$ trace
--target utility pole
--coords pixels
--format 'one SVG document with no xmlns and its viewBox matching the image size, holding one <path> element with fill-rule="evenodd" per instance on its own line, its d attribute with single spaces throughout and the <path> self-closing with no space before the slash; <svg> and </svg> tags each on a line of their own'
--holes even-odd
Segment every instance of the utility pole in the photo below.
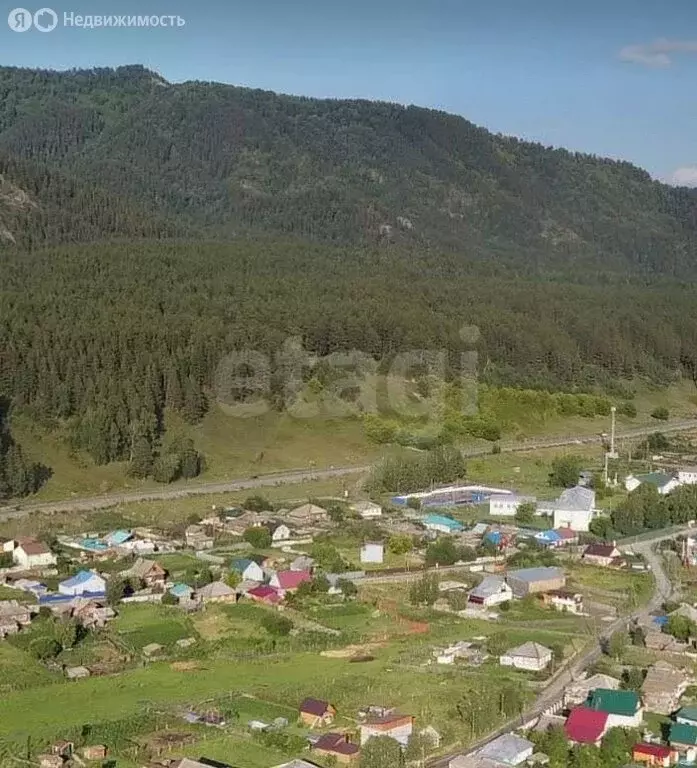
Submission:
<svg viewBox="0 0 697 768">
<path fill-rule="evenodd" d="M 607 487 L 609 480 L 608 475 L 609 463 L 609 459 L 617 459 L 617 454 L 615 451 L 615 438 L 616 416 L 616 407 L 611 405 L 611 423 L 610 446 L 610 450 L 605 453 L 604 462 L 604 482 Z"/>
</svg>

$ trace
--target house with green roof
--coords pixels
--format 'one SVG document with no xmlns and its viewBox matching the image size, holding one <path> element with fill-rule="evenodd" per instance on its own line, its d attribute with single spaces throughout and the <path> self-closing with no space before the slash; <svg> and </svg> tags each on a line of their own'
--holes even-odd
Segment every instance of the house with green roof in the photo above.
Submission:
<svg viewBox="0 0 697 768">
<path fill-rule="evenodd" d="M 681 751 L 685 751 L 697 747 L 697 727 L 676 722 L 670 724 L 669 739 L 670 746 Z"/>
<path fill-rule="evenodd" d="M 673 475 L 660 472 L 654 472 L 635 476 L 630 474 L 626 479 L 624 484 L 627 491 L 631 492 L 643 484 L 654 486 L 660 495 L 666 495 L 680 485 L 680 481 Z"/>
<path fill-rule="evenodd" d="M 234 559 L 231 564 L 231 570 L 235 571 L 241 575 L 242 580 L 260 582 L 264 582 L 264 571 L 256 561 L 249 558 Z"/>
<path fill-rule="evenodd" d="M 697 727 L 697 707 L 684 706 L 678 711 L 675 718 L 677 723 Z"/>
<path fill-rule="evenodd" d="M 608 728 L 614 727 L 633 728 L 639 727 L 643 718 L 643 707 L 639 696 L 635 691 L 604 689 L 595 689 L 590 695 L 586 706 L 596 711 L 606 712 L 608 716 Z"/>
</svg>

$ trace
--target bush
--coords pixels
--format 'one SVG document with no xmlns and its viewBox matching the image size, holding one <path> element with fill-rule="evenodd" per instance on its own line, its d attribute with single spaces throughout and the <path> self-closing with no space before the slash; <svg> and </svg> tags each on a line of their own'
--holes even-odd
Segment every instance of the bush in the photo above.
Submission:
<svg viewBox="0 0 697 768">
<path fill-rule="evenodd" d="M 178 598 L 170 592 L 168 590 L 163 596 L 161 602 L 162 605 L 170 606 L 177 605 L 179 602 Z"/>
<path fill-rule="evenodd" d="M 388 551 L 396 555 L 402 555 L 411 551 L 413 547 L 413 540 L 411 536 L 407 534 L 398 534 L 390 536 L 387 547 Z"/>
<path fill-rule="evenodd" d="M 270 547 L 272 541 L 272 537 L 270 532 L 265 526 L 247 528 L 243 534 L 243 539 L 252 545 L 256 549 L 262 550 Z"/>
<path fill-rule="evenodd" d="M 290 632 L 293 626 L 293 624 L 291 620 L 277 613 L 268 613 L 261 619 L 261 626 L 270 634 L 274 636 L 287 636 Z"/>
<path fill-rule="evenodd" d="M 637 417 L 637 409 L 633 402 L 626 401 L 617 406 L 617 412 L 622 415 L 632 418 Z"/>
<path fill-rule="evenodd" d="M 261 512 L 272 509 L 271 503 L 264 497 L 260 495 L 254 495 L 247 498 L 244 503 L 244 508 L 250 511 Z"/>
<path fill-rule="evenodd" d="M 46 661 L 57 657 L 62 652 L 62 646 L 55 638 L 46 636 L 37 638 L 31 641 L 29 645 L 29 650 L 35 658 L 41 661 Z"/>
<path fill-rule="evenodd" d="M 669 410 L 665 407 L 656 407 L 651 413 L 651 417 L 655 419 L 665 421 L 669 419 Z"/>
<path fill-rule="evenodd" d="M 552 470 L 550 474 L 550 485 L 567 488 L 574 486 L 578 483 L 579 475 L 583 461 L 580 457 L 573 455 L 557 456 L 552 462 Z"/>
<path fill-rule="evenodd" d="M 427 547 L 425 558 L 426 565 L 431 566 L 435 565 L 446 566 L 453 565 L 458 559 L 458 551 L 453 541 L 450 537 L 441 537 Z"/>
<path fill-rule="evenodd" d="M 457 611 L 465 610 L 468 606 L 468 602 L 469 598 L 467 592 L 460 590 L 453 590 L 448 592 L 446 598 L 449 606 L 452 610 Z"/>
<path fill-rule="evenodd" d="M 167 484 L 171 483 L 179 477 L 181 469 L 181 460 L 179 456 L 175 454 L 167 454 L 159 457 L 154 461 L 153 470 L 153 477 L 156 482 Z"/>
<path fill-rule="evenodd" d="M 363 419 L 363 425 L 366 436 L 369 441 L 378 444 L 384 444 L 392 442 L 395 438 L 397 431 L 397 426 L 392 422 L 373 414 L 366 414 Z"/>
<path fill-rule="evenodd" d="M 358 593 L 358 589 L 355 584 L 351 581 L 344 579 L 339 579 L 337 582 L 337 586 L 345 597 L 355 597 Z"/>
</svg>

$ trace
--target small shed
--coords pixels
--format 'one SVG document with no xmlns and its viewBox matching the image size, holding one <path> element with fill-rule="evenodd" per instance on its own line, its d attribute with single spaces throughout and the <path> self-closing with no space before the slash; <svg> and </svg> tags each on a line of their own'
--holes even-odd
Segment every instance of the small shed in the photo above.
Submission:
<svg viewBox="0 0 697 768">
<path fill-rule="evenodd" d="M 382 542 L 370 541 L 372 542 L 365 542 L 360 551 L 360 563 L 374 563 L 381 564 L 384 560 L 384 543 Z"/>
<path fill-rule="evenodd" d="M 82 754 L 85 759 L 89 761 L 93 761 L 104 760 L 107 756 L 108 750 L 106 746 L 101 744 L 99 745 L 95 745 L 87 746 L 82 749 Z"/>
</svg>

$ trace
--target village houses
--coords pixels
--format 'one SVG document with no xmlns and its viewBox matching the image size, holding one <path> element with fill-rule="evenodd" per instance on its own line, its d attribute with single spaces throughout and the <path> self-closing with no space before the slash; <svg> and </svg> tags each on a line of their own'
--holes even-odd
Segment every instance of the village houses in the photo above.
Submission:
<svg viewBox="0 0 697 768">
<path fill-rule="evenodd" d="M 350 506 L 350 510 L 359 515 L 363 519 L 376 519 L 381 517 L 383 511 L 380 505 L 368 500 L 356 502 Z"/>
<path fill-rule="evenodd" d="M 138 558 L 130 568 L 121 572 L 120 576 L 130 579 L 134 579 L 138 582 L 144 584 L 146 588 L 164 590 L 167 577 L 167 573 L 165 569 L 155 561 Z"/>
<path fill-rule="evenodd" d="M 300 526 L 311 526 L 328 522 L 329 518 L 328 512 L 323 508 L 311 503 L 307 503 L 299 506 L 287 513 L 286 518 L 291 523 Z"/>
<path fill-rule="evenodd" d="M 312 746 L 312 749 L 315 753 L 333 758 L 339 764 L 347 764 L 352 762 L 360 754 L 360 746 L 350 742 L 347 734 L 343 733 L 327 733 L 319 737 Z"/>
<path fill-rule="evenodd" d="M 583 486 L 577 485 L 562 492 L 556 501 L 542 502 L 538 505 L 538 512 L 549 515 L 553 518 L 553 529 L 568 527 L 577 532 L 588 532 L 591 520 L 597 513 L 595 506 L 595 492 L 591 489 Z"/>
<path fill-rule="evenodd" d="M 491 607 L 510 601 L 513 597 L 513 591 L 505 578 L 497 575 L 488 575 L 474 588 L 469 593 L 468 602 L 474 606 Z"/>
<path fill-rule="evenodd" d="M 401 746 L 406 747 L 409 739 L 413 732 L 414 720 L 413 716 L 400 714 L 392 711 L 381 715 L 370 717 L 363 723 L 359 725 L 360 733 L 360 742 L 363 746 L 371 737 L 388 736 L 398 742 Z"/>
<path fill-rule="evenodd" d="M 659 660 L 648 669 L 646 676 L 642 685 L 642 696 L 644 705 L 648 711 L 664 715 L 668 715 L 675 711 L 678 707 L 680 699 L 687 689 L 690 683 L 690 678 L 686 673 L 664 660 Z"/>
<path fill-rule="evenodd" d="M 306 698 L 301 703 L 299 709 L 299 717 L 303 724 L 311 728 L 325 727 L 332 724 L 337 711 L 329 702 L 312 698 Z"/>
<path fill-rule="evenodd" d="M 508 666 L 527 671 L 541 671 L 551 664 L 553 656 L 552 651 L 544 646 L 538 643 L 530 641 L 520 646 L 511 649 L 499 657 L 500 666 Z"/>
<path fill-rule="evenodd" d="M 611 565 L 615 560 L 621 557 L 621 553 L 617 548 L 614 542 L 609 544 L 597 543 L 589 545 L 585 548 L 581 559 L 586 563 L 594 565 L 606 567 Z"/>
<path fill-rule="evenodd" d="M 12 542 L 12 558 L 15 565 L 20 566 L 29 570 L 49 567 L 56 565 L 57 559 L 47 545 L 32 538 L 22 538 Z"/>
</svg>

